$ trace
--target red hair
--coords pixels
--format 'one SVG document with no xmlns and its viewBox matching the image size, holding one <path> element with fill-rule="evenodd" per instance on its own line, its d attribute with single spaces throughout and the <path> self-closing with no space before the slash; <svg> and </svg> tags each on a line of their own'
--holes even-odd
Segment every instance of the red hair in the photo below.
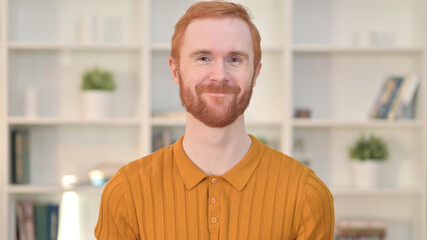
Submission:
<svg viewBox="0 0 427 240">
<path fill-rule="evenodd" d="M 175 30 L 172 39 L 171 53 L 171 57 L 179 62 L 179 57 L 180 55 L 179 51 L 181 46 L 184 33 L 186 29 L 191 21 L 197 18 L 216 18 L 233 17 L 240 18 L 248 24 L 252 38 L 254 54 L 254 68 L 256 68 L 260 62 L 261 58 L 261 49 L 260 44 L 261 38 L 259 33 L 256 27 L 251 20 L 251 17 L 246 9 L 242 5 L 223 1 L 201 1 L 203 2 L 198 2 L 192 5 L 187 11 L 180 19 L 175 26 Z"/>
</svg>

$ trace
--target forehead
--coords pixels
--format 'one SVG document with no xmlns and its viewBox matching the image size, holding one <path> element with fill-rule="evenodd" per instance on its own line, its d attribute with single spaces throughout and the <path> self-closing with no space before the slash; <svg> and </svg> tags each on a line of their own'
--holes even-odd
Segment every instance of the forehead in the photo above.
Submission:
<svg viewBox="0 0 427 240">
<path fill-rule="evenodd" d="M 240 18 L 232 17 L 225 17 L 223 18 L 206 18 L 194 19 L 188 26 L 184 34 L 183 39 L 182 51 L 187 51 L 193 49 L 199 49 L 225 51 L 247 51 L 249 55 L 253 55 L 253 47 L 251 33 L 248 24 Z"/>
</svg>

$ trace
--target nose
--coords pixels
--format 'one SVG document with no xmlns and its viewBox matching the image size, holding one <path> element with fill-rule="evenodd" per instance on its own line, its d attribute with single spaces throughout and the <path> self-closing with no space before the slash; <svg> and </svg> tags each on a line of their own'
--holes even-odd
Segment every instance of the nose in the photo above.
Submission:
<svg viewBox="0 0 427 240">
<path fill-rule="evenodd" d="M 228 74 L 227 67 L 224 61 L 218 60 L 213 63 L 212 68 L 210 76 L 210 80 L 213 81 L 221 82 L 229 80 L 228 79 Z"/>
</svg>

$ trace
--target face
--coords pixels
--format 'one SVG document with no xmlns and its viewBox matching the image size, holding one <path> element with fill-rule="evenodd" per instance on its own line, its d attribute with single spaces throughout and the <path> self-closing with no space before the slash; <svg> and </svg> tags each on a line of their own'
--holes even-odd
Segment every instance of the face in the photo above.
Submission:
<svg viewBox="0 0 427 240">
<path fill-rule="evenodd" d="M 236 18 L 208 18 L 193 20 L 188 26 L 184 34 L 178 62 L 173 59 L 168 59 L 174 81 L 180 85 L 180 96 L 183 105 L 189 113 L 206 125 L 212 127 L 224 127 L 235 121 L 244 111 L 248 106 L 261 64 L 254 70 L 254 56 L 252 40 L 248 25 L 243 20 Z"/>
</svg>

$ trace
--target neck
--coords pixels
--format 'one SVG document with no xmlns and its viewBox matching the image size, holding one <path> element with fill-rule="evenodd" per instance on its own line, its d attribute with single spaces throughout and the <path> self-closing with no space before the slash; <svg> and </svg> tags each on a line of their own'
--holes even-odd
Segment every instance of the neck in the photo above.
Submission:
<svg viewBox="0 0 427 240">
<path fill-rule="evenodd" d="M 208 127 L 198 120 L 194 118 L 191 114 L 187 113 L 186 129 L 183 141 L 183 146 L 184 150 L 189 157 L 201 170 L 210 175 L 221 175 L 227 172 L 239 162 L 249 150 L 252 141 L 246 131 L 244 123 L 244 118 L 243 114 L 236 119 L 232 124 L 222 128 L 216 128 Z"/>
</svg>

